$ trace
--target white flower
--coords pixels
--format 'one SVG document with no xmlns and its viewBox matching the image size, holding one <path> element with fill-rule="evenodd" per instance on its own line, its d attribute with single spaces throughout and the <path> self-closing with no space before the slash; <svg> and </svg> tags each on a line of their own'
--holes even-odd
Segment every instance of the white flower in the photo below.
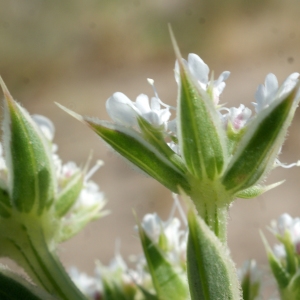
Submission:
<svg viewBox="0 0 300 300">
<path fill-rule="evenodd" d="M 141 225 L 143 229 L 144 229 L 148 236 L 153 242 L 157 243 L 161 234 L 162 234 L 164 225 L 162 221 L 156 213 L 152 213 L 154 214 L 146 214 L 143 219 Z"/>
<path fill-rule="evenodd" d="M 256 107 L 255 108 L 256 112 L 258 113 L 271 104 L 274 99 L 280 98 L 292 90 L 295 86 L 298 80 L 299 75 L 300 74 L 295 72 L 288 76 L 286 80 L 283 83 L 279 89 L 278 85 L 278 81 L 275 75 L 271 73 L 266 76 L 265 82 L 264 86 L 263 84 L 259 85 L 255 95 L 256 102 L 252 104 Z"/>
<path fill-rule="evenodd" d="M 275 244 L 273 248 L 273 251 L 276 257 L 280 259 L 285 258 L 286 254 L 284 245 L 282 244 Z"/>
<path fill-rule="evenodd" d="M 247 123 L 249 121 L 252 114 L 252 111 L 248 108 L 242 104 L 237 108 L 233 107 L 229 109 L 224 107 L 225 108 L 220 108 L 227 111 L 227 114 L 222 115 L 221 118 L 225 126 L 226 129 L 228 125 L 228 122 L 231 126 L 232 124 L 232 128 L 237 131 L 243 128 Z"/>
<path fill-rule="evenodd" d="M 161 101 L 156 97 L 152 97 L 150 103 L 147 95 L 141 94 L 137 97 L 135 102 L 132 102 L 127 96 L 120 92 L 116 92 L 107 100 L 106 104 L 106 108 L 108 113 L 112 120 L 119 124 L 127 126 L 134 127 L 138 125 L 137 121 L 137 117 L 141 116 L 151 124 L 157 127 L 163 126 L 166 131 L 167 128 L 167 124 L 171 114 L 168 107 L 161 109 Z"/>
<path fill-rule="evenodd" d="M 279 217 L 277 221 L 272 221 L 271 224 L 271 230 L 275 236 L 278 236 L 284 240 L 287 233 L 289 237 L 294 246 L 295 250 L 296 253 L 300 255 L 300 218 L 292 218 L 289 214 L 285 213 Z M 283 246 L 277 245 L 276 245 L 274 249 L 275 254 L 277 253 L 278 257 L 280 257 L 284 256 L 285 251 Z"/>
<path fill-rule="evenodd" d="M 209 80 L 209 68 L 199 56 L 193 53 L 189 53 L 187 62 L 184 60 L 189 71 L 199 84 L 202 89 L 207 91 L 211 83 Z M 213 89 L 213 101 L 216 106 L 219 102 L 220 95 L 223 91 L 226 85 L 224 81 L 229 77 L 230 73 L 229 71 L 223 71 L 217 80 L 212 83 Z M 178 84 L 179 82 L 179 65 L 177 60 L 175 66 L 175 79 Z"/>
<path fill-rule="evenodd" d="M 99 289 L 100 291 L 99 283 L 95 278 L 91 277 L 84 273 L 79 272 L 77 268 L 73 267 L 71 267 L 69 271 L 69 274 L 71 278 L 76 285 L 81 291 L 83 294 L 93 299 L 97 299 L 97 296 L 100 294 Z"/>
<path fill-rule="evenodd" d="M 170 261 L 174 264 L 180 266 L 184 265 L 186 259 L 185 255 L 187 239 L 187 227 L 185 230 L 181 229 L 181 223 L 179 219 L 173 216 L 175 209 L 181 210 L 183 208 L 178 207 L 179 203 L 176 203 L 176 199 L 169 219 L 164 223 L 156 213 L 150 214 L 146 214 L 143 219 L 141 225 L 146 232 L 148 236 L 154 243 L 158 244 L 166 254 Z M 160 237 L 163 237 L 164 239 L 163 245 L 160 245 Z"/>
<path fill-rule="evenodd" d="M 92 181 L 89 181 L 85 183 L 83 188 L 75 204 L 74 209 L 78 210 L 83 208 L 90 207 L 97 205 L 100 205 L 99 210 L 104 206 L 106 202 L 104 196 L 104 194 L 100 191 L 99 187 L 96 183 Z"/>
</svg>

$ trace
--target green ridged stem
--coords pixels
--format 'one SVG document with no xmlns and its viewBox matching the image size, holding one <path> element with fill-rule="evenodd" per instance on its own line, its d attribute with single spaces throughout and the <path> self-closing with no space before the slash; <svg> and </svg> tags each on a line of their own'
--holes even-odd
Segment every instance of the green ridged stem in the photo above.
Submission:
<svg viewBox="0 0 300 300">
<path fill-rule="evenodd" d="M 5 232 L 1 232 L 0 237 L 0 245 L 1 243 L 0 254 L 1 257 L 9 257 L 20 265 L 37 285 L 43 288 L 49 293 L 63 300 L 86 300 L 85 296 L 81 293 L 70 278 L 56 255 L 55 250 L 50 250 L 51 246 L 47 243 L 45 234 L 40 225 L 36 223 L 33 216 L 32 220 L 29 215 L 24 218 L 21 215 L 19 223 L 17 218 L 1 220 L 0 226 L 6 229 Z"/>
</svg>

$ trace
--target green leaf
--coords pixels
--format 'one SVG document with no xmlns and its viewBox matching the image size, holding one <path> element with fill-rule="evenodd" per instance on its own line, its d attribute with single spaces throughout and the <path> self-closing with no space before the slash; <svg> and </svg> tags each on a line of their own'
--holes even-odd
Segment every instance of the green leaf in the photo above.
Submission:
<svg viewBox="0 0 300 300">
<path fill-rule="evenodd" d="M 24 279 L 18 275 L 11 272 L 3 267 L 0 267 L 0 300 L 15 300 L 19 299 L 26 300 L 58 300 L 58 298 L 52 296 L 45 291 L 38 287 L 31 284 Z"/>
<path fill-rule="evenodd" d="M 5 97 L 4 106 L 4 137 L 3 137 L 5 149 L 6 159 L 9 175 L 9 193 L 13 204 L 19 211 L 30 212 L 34 206 L 38 213 L 42 213 L 43 209 L 53 201 L 55 188 L 54 183 L 54 174 L 50 149 L 45 139 L 37 126 L 31 118 L 27 111 L 14 101 L 1 78 L 0 81 Z"/>
<path fill-rule="evenodd" d="M 180 70 L 180 74 L 179 95 L 177 112 L 178 128 L 178 137 L 182 155 L 188 169 L 193 175 L 199 179 L 208 178 L 212 180 L 216 178 L 223 170 L 226 163 L 227 151 L 225 133 L 221 126 L 221 122 L 213 103 L 206 93 L 195 80 L 189 72 L 184 63 L 173 35 L 171 31 L 172 40 Z"/>
<path fill-rule="evenodd" d="M 222 181 L 226 189 L 234 193 L 248 188 L 257 183 L 272 168 L 274 161 L 278 154 L 279 150 L 282 145 L 289 126 L 291 122 L 297 105 L 300 99 L 296 99 L 297 103 L 295 103 L 295 98 L 300 87 L 297 85 L 294 89 L 283 98 L 274 100 L 272 104 L 261 112 L 250 124 L 246 133 L 243 137 L 236 152 L 233 157 L 223 177 Z"/>
<path fill-rule="evenodd" d="M 59 194 L 55 204 L 55 209 L 57 217 L 61 217 L 65 215 L 70 209 L 73 205 L 77 199 L 82 189 L 83 185 L 83 174 L 80 172 L 76 172 L 70 179 L 67 184 L 64 188 Z"/>
<path fill-rule="evenodd" d="M 187 269 L 189 286 L 192 300 L 237 300 L 241 299 L 239 283 L 234 265 L 229 256 L 228 251 L 209 228 L 202 219 L 197 216 L 194 209 L 190 209 L 188 213 L 189 235 L 187 249 Z"/>
<path fill-rule="evenodd" d="M 132 163 L 138 167 L 143 171 L 161 183 L 172 191 L 178 194 L 178 186 L 181 186 L 188 194 L 190 187 L 184 173 L 165 156 L 165 154 L 160 152 L 148 142 L 144 140 L 142 136 L 137 132 L 135 130 L 107 122 L 101 121 L 96 122 L 89 119 L 85 118 L 85 122 L 106 142 L 115 150 Z"/>
<path fill-rule="evenodd" d="M 139 232 L 142 245 L 143 249 L 147 262 L 148 267 L 152 278 L 153 283 L 158 299 L 163 300 L 184 300 L 189 298 L 188 288 L 183 277 L 178 272 L 166 258 L 158 246 L 154 244 L 152 240 L 148 237 L 146 233 L 140 225 L 139 227 Z"/>
</svg>

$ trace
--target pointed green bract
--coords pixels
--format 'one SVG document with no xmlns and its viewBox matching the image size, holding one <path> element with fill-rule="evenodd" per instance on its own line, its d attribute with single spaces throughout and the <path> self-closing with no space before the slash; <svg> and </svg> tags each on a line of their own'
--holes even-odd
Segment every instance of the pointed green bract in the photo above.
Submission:
<svg viewBox="0 0 300 300">
<path fill-rule="evenodd" d="M 228 250 L 221 243 L 214 234 L 208 227 L 203 220 L 196 215 L 194 209 L 190 209 L 188 213 L 188 217 L 189 233 L 187 249 L 187 269 L 191 298 L 193 300 L 221 300 L 226 299 L 237 300 L 241 299 L 238 280 L 234 266 L 228 254 Z"/>
<path fill-rule="evenodd" d="M 222 181 L 226 189 L 234 193 L 248 188 L 257 183 L 271 168 L 282 144 L 296 107 L 295 98 L 299 89 L 298 85 L 282 99 L 275 100 L 269 107 L 264 109 L 252 122 L 249 126 L 248 130 L 242 139 L 237 150 L 232 159 L 223 177 Z"/>
<path fill-rule="evenodd" d="M 146 233 L 140 225 L 139 227 L 139 232 L 144 254 L 146 258 L 148 267 L 152 278 L 152 280 L 158 299 L 163 300 L 185 300 L 189 298 L 189 294 L 187 285 L 183 276 L 180 274 L 178 272 L 166 258 L 165 256 L 156 244 L 148 237 Z"/>
<path fill-rule="evenodd" d="M 272 273 L 275 278 L 280 289 L 284 289 L 289 283 L 290 279 L 290 275 L 275 256 L 272 251 L 266 239 L 262 233 L 261 231 L 260 234 L 266 250 L 269 263 Z"/>
<path fill-rule="evenodd" d="M 250 199 L 258 196 L 280 185 L 286 181 L 284 180 L 273 184 L 267 185 L 269 186 L 256 185 L 246 189 L 238 192 L 235 196 L 239 198 Z"/>
<path fill-rule="evenodd" d="M 195 177 L 202 179 L 207 177 L 212 180 L 216 178 L 222 171 L 225 165 L 226 157 L 225 134 L 221 127 L 220 121 L 213 103 L 201 89 L 200 85 L 196 83 L 184 64 L 174 37 L 172 31 L 170 30 L 172 40 L 179 65 L 180 71 L 179 97 L 178 102 L 178 137 L 182 155 L 188 169 Z"/>
<path fill-rule="evenodd" d="M 281 288 L 285 288 L 288 284 L 290 280 L 290 276 L 282 266 L 278 260 L 274 255 L 272 252 L 268 251 L 267 256 L 268 254 L 268 259 L 273 275 L 275 278 L 279 287 Z"/>
<path fill-rule="evenodd" d="M 190 189 L 189 184 L 181 170 L 149 143 L 142 138 L 139 133 L 131 129 L 106 122 L 95 122 L 89 119 L 85 119 L 85 122 L 105 141 L 115 150 L 143 171 L 160 182 L 161 183 L 174 192 L 178 193 L 178 186 L 180 186 L 188 193 Z"/>
<path fill-rule="evenodd" d="M 43 209 L 53 201 L 55 192 L 53 168 L 50 155 L 50 149 L 36 125 L 32 120 L 26 110 L 14 101 L 7 89 L 3 81 L 1 81 L 2 88 L 5 96 L 4 115 L 4 143 L 6 154 L 6 161 L 9 171 L 9 192 L 13 205 L 20 211 L 28 212 L 32 210 L 33 205 L 40 214 Z"/>
<path fill-rule="evenodd" d="M 180 91 L 178 105 L 178 129 L 179 141 L 181 145 L 181 151 L 189 171 L 195 176 L 200 179 L 207 177 L 213 180 L 216 176 L 222 172 L 225 162 L 224 154 L 225 150 L 224 144 L 222 140 L 222 134 L 218 122 L 218 118 L 211 102 L 203 93 L 200 93 L 199 88 L 189 77 L 187 70 L 182 65 L 180 69 L 181 74 Z"/>
<path fill-rule="evenodd" d="M 77 199 L 82 189 L 83 185 L 83 174 L 80 172 L 76 172 L 72 177 L 64 188 L 59 194 L 56 201 L 55 206 L 56 214 L 59 218 L 65 215 L 73 205 Z"/>
</svg>

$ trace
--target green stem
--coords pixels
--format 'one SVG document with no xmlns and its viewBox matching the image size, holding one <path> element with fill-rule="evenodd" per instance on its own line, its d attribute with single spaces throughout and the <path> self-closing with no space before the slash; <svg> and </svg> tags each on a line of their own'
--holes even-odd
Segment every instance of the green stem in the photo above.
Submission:
<svg viewBox="0 0 300 300">
<path fill-rule="evenodd" d="M 86 298 L 78 289 L 70 278 L 56 255 L 53 251 L 50 251 L 41 228 L 27 228 L 26 225 L 19 225 L 19 235 L 22 234 L 22 238 L 18 239 L 18 240 L 7 237 L 5 242 L 10 245 L 11 250 L 12 250 L 8 256 L 18 262 L 35 282 L 51 294 L 56 296 L 64 300 L 86 300 Z"/>
<path fill-rule="evenodd" d="M 198 182 L 198 181 L 193 184 L 192 192 L 190 195 L 195 205 L 200 217 L 201 217 L 220 240 L 224 245 L 227 245 L 227 223 L 229 203 L 232 201 L 230 197 L 219 182 L 206 180 L 208 181 L 202 182 Z"/>
</svg>

